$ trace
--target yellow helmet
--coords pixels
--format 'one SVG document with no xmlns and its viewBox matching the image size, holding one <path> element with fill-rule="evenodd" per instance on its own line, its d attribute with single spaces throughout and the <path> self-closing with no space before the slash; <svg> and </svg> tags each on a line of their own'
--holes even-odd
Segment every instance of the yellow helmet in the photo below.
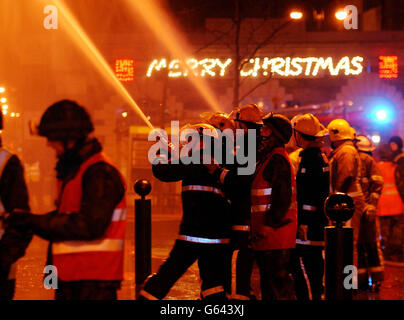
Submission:
<svg viewBox="0 0 404 320">
<path fill-rule="evenodd" d="M 233 120 L 231 119 L 230 118 L 228 114 L 220 112 L 212 112 L 208 111 L 201 114 L 200 117 L 206 121 L 209 124 L 222 131 L 228 129 L 230 129 L 234 131 L 235 127 Z"/>
<path fill-rule="evenodd" d="M 240 108 L 235 109 L 231 114 L 235 114 L 235 121 L 241 121 L 248 122 L 259 125 L 263 125 L 262 117 L 262 113 L 260 109 L 257 105 L 253 104 L 249 104 L 245 105 Z"/>
<path fill-rule="evenodd" d="M 371 152 L 375 150 L 376 148 L 373 143 L 371 139 L 364 135 L 359 135 L 356 140 L 357 140 L 356 146 L 358 149 L 358 150 L 366 152 Z"/>
<path fill-rule="evenodd" d="M 357 134 L 355 129 L 351 127 L 350 129 L 351 131 L 352 136 L 352 140 L 358 141 L 357 138 Z"/>
<path fill-rule="evenodd" d="M 328 132 L 328 131 L 313 114 L 307 113 L 291 120 L 295 120 L 291 123 L 293 123 L 294 130 L 298 132 L 309 136 L 316 137 L 324 137 Z"/>
<path fill-rule="evenodd" d="M 335 141 L 346 140 L 350 140 L 354 139 L 354 135 L 352 129 L 347 121 L 343 119 L 335 119 L 329 123 L 328 128 L 330 139 L 333 143 Z"/>
</svg>

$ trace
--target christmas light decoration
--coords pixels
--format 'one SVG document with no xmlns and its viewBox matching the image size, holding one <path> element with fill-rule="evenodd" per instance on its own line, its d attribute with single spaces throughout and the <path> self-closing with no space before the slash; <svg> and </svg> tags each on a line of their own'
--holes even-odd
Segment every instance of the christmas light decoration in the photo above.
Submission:
<svg viewBox="0 0 404 320">
<path fill-rule="evenodd" d="M 243 66 L 240 72 L 240 76 L 245 77 L 255 77 L 262 76 L 266 77 L 270 75 L 285 77 L 295 77 L 300 76 L 313 77 L 329 75 L 333 77 L 343 75 L 348 76 L 361 74 L 363 71 L 363 64 L 364 58 L 360 56 L 351 57 L 345 56 L 337 60 L 330 57 L 275 57 L 251 58 L 243 62 Z M 193 72 L 195 76 L 210 77 L 225 76 L 232 59 L 206 58 L 199 60 L 195 58 L 190 58 L 184 62 L 177 59 L 172 59 L 168 65 L 167 59 L 153 60 L 148 69 L 146 76 L 151 77 L 153 72 L 168 69 L 168 76 L 172 78 L 187 77 L 189 72 Z"/>
<path fill-rule="evenodd" d="M 391 79 L 398 78 L 398 56 L 379 56 L 379 78 Z"/>
<path fill-rule="evenodd" d="M 116 59 L 115 62 L 115 74 L 119 80 L 124 82 L 133 81 L 134 77 L 134 60 L 132 59 Z"/>
</svg>

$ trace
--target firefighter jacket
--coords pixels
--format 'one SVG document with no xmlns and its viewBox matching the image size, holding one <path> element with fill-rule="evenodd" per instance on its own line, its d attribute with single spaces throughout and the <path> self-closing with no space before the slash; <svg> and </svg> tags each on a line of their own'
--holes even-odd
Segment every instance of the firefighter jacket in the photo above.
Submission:
<svg viewBox="0 0 404 320">
<path fill-rule="evenodd" d="M 299 148 L 289 153 L 289 158 L 292 165 L 293 167 L 295 177 L 296 175 L 297 174 L 301 158 L 300 159 L 300 152 L 304 149 L 300 148 Z"/>
<path fill-rule="evenodd" d="M 329 169 L 328 160 L 325 154 L 318 148 L 313 147 L 304 150 L 300 152 L 300 164 L 297 172 L 296 179 L 298 214 L 298 225 L 307 226 L 307 229 L 301 228 L 298 229 L 307 230 L 304 235 L 298 235 L 296 243 L 307 245 L 324 245 L 324 227 L 329 223 L 324 211 L 324 203 L 329 194 Z"/>
<path fill-rule="evenodd" d="M 267 153 L 265 157 L 261 157 L 257 166 L 251 190 L 251 220 L 252 248 L 256 251 L 261 251 L 294 248 L 296 243 L 297 217 L 295 186 L 295 181 L 292 168 L 288 156 L 284 147 L 275 147 Z M 270 232 L 264 237 L 259 236 L 260 228 L 264 226 L 269 227 Z"/>
<path fill-rule="evenodd" d="M 378 207 L 378 215 L 383 216 L 400 215 L 404 213 L 404 209 L 403 202 L 400 196 L 395 183 L 395 176 L 394 176 L 397 165 L 395 163 L 388 161 L 381 161 L 377 164 L 383 177 L 384 183 L 381 195 L 379 200 Z"/>
<path fill-rule="evenodd" d="M 4 221 L 4 214 L 7 212 L 17 216 L 19 212 L 13 212 L 13 210 L 20 210 L 29 211 L 29 207 L 27 187 L 25 182 L 23 168 L 21 163 L 17 156 L 12 154 L 5 149 L 0 148 L 0 280 L 11 279 L 15 278 L 16 265 L 13 263 L 25 254 L 25 251 L 32 238 L 32 233 L 27 230 L 20 230 L 10 227 L 5 228 Z"/>
<path fill-rule="evenodd" d="M 93 139 L 79 143 L 60 157 L 57 166 L 57 175 L 60 187 L 58 206 L 57 210 L 44 215 L 37 215 L 27 214 L 21 218 L 26 221 L 19 221 L 15 219 L 11 223 L 18 225 L 25 225 L 31 228 L 35 234 L 51 242 L 47 264 L 54 264 L 58 269 L 58 276 L 61 281 L 69 282 L 79 280 L 82 285 L 95 283 L 119 287 L 123 274 L 123 246 L 125 231 L 125 185 L 119 172 L 103 154 L 101 146 L 97 140 Z"/>
<path fill-rule="evenodd" d="M 395 180 L 396 186 L 402 200 L 403 202 L 404 200 L 404 153 L 400 153 L 394 158 L 394 162 L 397 166 L 395 170 Z"/>
<path fill-rule="evenodd" d="M 360 199 L 363 203 L 363 195 L 360 183 L 361 173 L 361 160 L 358 152 L 351 141 L 347 140 L 330 153 L 330 174 L 331 192 L 339 192 L 346 193 L 350 196 L 359 200 Z"/>
<path fill-rule="evenodd" d="M 224 164 L 224 168 L 219 168 L 214 172 L 214 176 L 223 188 L 224 191 L 230 202 L 231 219 L 232 229 L 234 231 L 249 232 L 250 230 L 251 190 L 251 186 L 254 174 L 248 175 L 242 175 L 238 174 L 238 168 L 243 167 L 237 161 L 236 155 L 234 158 L 234 164 Z M 249 150 L 246 144 L 248 143 L 247 135 L 243 135 L 238 139 L 244 139 L 245 150 Z"/>
<path fill-rule="evenodd" d="M 181 162 L 181 158 L 177 163 L 173 163 L 172 159 L 168 159 L 166 163 L 155 161 L 152 167 L 153 173 L 156 178 L 164 182 L 173 182 L 182 181 L 182 198 L 183 214 L 179 232 L 178 239 L 190 242 L 206 244 L 228 244 L 230 241 L 230 233 L 231 229 L 229 205 L 224 193 L 215 177 L 209 174 L 208 169 L 202 164 L 185 164 Z"/>
<path fill-rule="evenodd" d="M 365 200 L 366 204 L 371 205 L 377 208 L 378 202 L 382 191 L 383 185 L 383 178 L 375 160 L 374 160 L 372 156 L 364 152 L 359 151 L 361 162 L 361 185 Z"/>
</svg>

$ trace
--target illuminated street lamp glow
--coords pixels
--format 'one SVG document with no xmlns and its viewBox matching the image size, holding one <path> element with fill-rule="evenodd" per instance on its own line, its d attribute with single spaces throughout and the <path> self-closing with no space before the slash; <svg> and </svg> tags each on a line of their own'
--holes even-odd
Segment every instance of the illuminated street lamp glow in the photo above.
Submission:
<svg viewBox="0 0 404 320">
<path fill-rule="evenodd" d="M 4 87 L 0 87 L 0 93 L 4 93 L 5 92 L 5 88 Z"/>
<path fill-rule="evenodd" d="M 381 139 L 379 135 L 372 135 L 371 140 L 372 138 L 372 141 L 376 144 L 380 143 Z"/>
<path fill-rule="evenodd" d="M 127 112 L 122 112 L 122 114 L 121 114 L 123 118 L 125 118 L 129 115 L 128 114 Z"/>
<path fill-rule="evenodd" d="M 6 103 L 7 101 L 7 99 L 3 97 L 3 98 L 0 99 L 1 104 L 2 103 Z"/>
<path fill-rule="evenodd" d="M 376 112 L 376 117 L 379 121 L 383 121 L 387 119 L 387 114 L 386 110 L 380 110 Z"/>
<path fill-rule="evenodd" d="M 347 15 L 347 11 L 346 13 L 345 10 L 338 10 L 335 14 L 336 19 L 341 21 L 346 19 Z"/>
<path fill-rule="evenodd" d="M 295 20 L 299 20 L 302 19 L 303 15 L 304 14 L 300 11 L 292 11 L 290 14 L 290 18 Z"/>
<path fill-rule="evenodd" d="M 2 108 L 3 110 L 7 110 L 8 109 L 8 105 L 3 105 Z"/>
<path fill-rule="evenodd" d="M 3 115 L 7 115 L 7 110 L 3 110 L 2 113 L 3 111 Z"/>
</svg>

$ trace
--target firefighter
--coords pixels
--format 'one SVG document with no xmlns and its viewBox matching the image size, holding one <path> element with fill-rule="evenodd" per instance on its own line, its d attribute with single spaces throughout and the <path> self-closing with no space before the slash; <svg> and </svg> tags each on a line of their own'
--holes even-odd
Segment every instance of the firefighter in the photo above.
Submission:
<svg viewBox="0 0 404 320">
<path fill-rule="evenodd" d="M 383 178 L 378 167 L 376 162 L 372 156 L 375 147 L 370 139 L 363 135 L 358 135 L 355 140 L 355 145 L 359 152 L 361 163 L 361 185 L 365 200 L 365 209 L 360 224 L 360 229 L 358 243 L 358 284 L 360 288 L 367 289 L 374 291 L 378 291 L 384 278 L 383 256 L 381 250 L 379 236 L 380 232 L 380 228 L 377 216 L 377 211 L 378 201 L 382 191 L 383 185 Z M 373 282 L 369 288 L 369 276 Z"/>
<path fill-rule="evenodd" d="M 262 300 L 274 300 L 295 299 L 293 280 L 290 273 L 291 269 L 291 249 L 295 248 L 296 241 L 297 221 L 295 186 L 295 181 L 292 167 L 285 149 L 285 145 L 290 139 L 292 135 L 292 129 L 291 122 L 282 115 L 270 113 L 262 119 L 264 124 L 261 130 L 260 145 L 258 155 L 258 162 L 251 190 L 251 224 L 252 246 L 260 273 Z"/>
<path fill-rule="evenodd" d="M 296 248 L 294 260 L 294 275 L 296 295 L 298 299 L 305 300 L 320 300 L 323 290 L 324 258 L 323 260 L 324 240 L 324 227 L 328 224 L 328 220 L 324 212 L 324 203 L 329 193 L 329 170 L 328 159 L 321 149 L 324 144 L 324 139 L 327 133 L 327 129 L 322 125 L 316 117 L 311 114 L 304 114 L 296 119 L 294 123 L 294 135 L 297 145 L 303 150 L 299 153 L 300 161 L 296 177 L 298 216 L 298 227 L 296 243 Z"/>
<path fill-rule="evenodd" d="M 302 148 L 297 146 L 295 138 L 293 137 L 288 143 L 285 147 L 289 155 L 289 159 L 293 166 L 295 177 L 298 171 L 300 161 L 300 157 L 299 155 L 300 153 L 303 149 Z M 295 116 L 291 119 L 292 127 L 294 127 L 296 120 L 300 115 L 296 115 L 298 116 Z"/>
<path fill-rule="evenodd" d="M 229 253 L 230 233 L 231 227 L 229 213 L 229 205 L 221 188 L 216 180 L 208 173 L 208 169 L 201 163 L 195 163 L 185 164 L 184 156 L 184 148 L 181 151 L 182 156 L 176 164 L 174 156 L 171 151 L 166 159 L 162 151 L 153 161 L 152 169 L 155 177 L 164 182 L 171 182 L 182 181 L 182 195 L 183 213 L 179 233 L 169 256 L 160 267 L 157 273 L 147 279 L 140 293 L 140 299 L 148 299 L 152 300 L 163 299 L 175 283 L 195 261 L 197 261 L 201 280 L 201 299 L 226 300 L 225 288 L 225 264 Z M 193 136 L 191 141 L 182 146 L 195 153 L 199 150 L 202 156 L 208 147 L 205 140 L 218 138 L 217 132 L 213 126 L 203 123 L 183 127 L 180 131 L 185 133 L 185 128 L 190 130 L 199 136 Z"/>
<path fill-rule="evenodd" d="M 241 140 L 244 142 L 244 149 L 248 149 L 247 144 L 257 142 L 258 133 L 263 123 L 260 109 L 255 104 L 248 104 L 237 109 L 233 112 L 235 128 L 242 130 L 242 134 L 238 136 L 236 143 L 235 158 L 234 164 L 226 164 L 222 166 L 209 166 L 210 172 L 223 187 L 230 200 L 231 205 L 230 209 L 231 215 L 232 230 L 231 237 L 231 248 L 232 252 L 231 257 L 230 269 L 227 286 L 229 298 L 233 300 L 244 300 L 255 299 L 255 295 L 252 292 L 250 282 L 253 267 L 254 255 L 249 242 L 250 232 L 250 219 L 251 185 L 253 178 L 253 173 L 244 175 L 238 174 L 238 169 L 244 165 L 237 162 L 237 152 L 241 153 L 245 151 L 238 147 Z M 253 136 L 247 130 L 254 130 L 256 134 Z M 255 147 L 253 152 L 257 152 Z"/>
<path fill-rule="evenodd" d="M 28 213 L 21 214 L 17 217 L 10 216 L 10 225 L 23 229 L 31 230 L 37 235 L 50 242 L 47 265 L 56 266 L 58 279 L 55 300 L 115 300 L 123 277 L 125 226 L 126 215 L 125 186 L 123 179 L 118 170 L 102 152 L 102 147 L 98 140 L 90 136 L 93 126 L 89 115 L 85 109 L 72 100 L 61 100 L 50 106 L 43 115 L 37 129 L 40 136 L 46 137 L 48 146 L 55 150 L 58 158 L 56 169 L 59 186 L 59 193 L 56 210 L 43 215 L 36 215 Z"/>
<path fill-rule="evenodd" d="M 361 163 L 359 154 L 353 144 L 354 134 L 348 122 L 343 119 L 335 119 L 329 123 L 328 128 L 331 145 L 333 150 L 330 155 L 330 189 L 332 193 L 341 192 L 347 194 L 354 199 L 355 211 L 353 217 L 347 222 L 347 226 L 352 226 L 354 233 L 354 264 L 357 268 L 358 259 L 356 247 L 359 234 L 360 223 L 365 207 L 365 203 L 363 194 L 360 183 L 361 173 Z"/>
<path fill-rule="evenodd" d="M 404 261 L 403 241 L 404 237 L 404 207 L 402 199 L 399 194 L 397 186 L 395 182 L 395 173 L 397 166 L 393 161 L 393 155 L 391 150 L 388 145 L 381 145 L 379 149 L 380 162 L 377 163 L 384 180 L 384 186 L 379 201 L 378 210 L 378 214 L 380 221 L 384 259 L 390 263 L 403 263 Z"/>
<path fill-rule="evenodd" d="M 13 215 L 18 215 L 22 211 L 30 211 L 27 188 L 24 177 L 24 169 L 17 155 L 13 154 L 2 146 L 1 136 L 0 138 L 0 300 L 12 300 L 14 295 L 16 271 L 16 260 L 24 255 L 26 248 L 30 242 L 32 237 L 32 233 L 28 231 L 23 231 L 10 227 L 6 228 L 4 221 L 9 212 Z M 0 112 L 0 130 L 3 130 L 3 114 Z"/>
<path fill-rule="evenodd" d="M 397 136 L 394 136 L 390 138 L 389 143 L 390 147 L 393 152 L 393 161 L 396 165 L 395 174 L 395 181 L 397 189 L 404 203 L 404 154 L 402 150 L 403 146 L 403 142 L 401 138 Z"/>
</svg>

